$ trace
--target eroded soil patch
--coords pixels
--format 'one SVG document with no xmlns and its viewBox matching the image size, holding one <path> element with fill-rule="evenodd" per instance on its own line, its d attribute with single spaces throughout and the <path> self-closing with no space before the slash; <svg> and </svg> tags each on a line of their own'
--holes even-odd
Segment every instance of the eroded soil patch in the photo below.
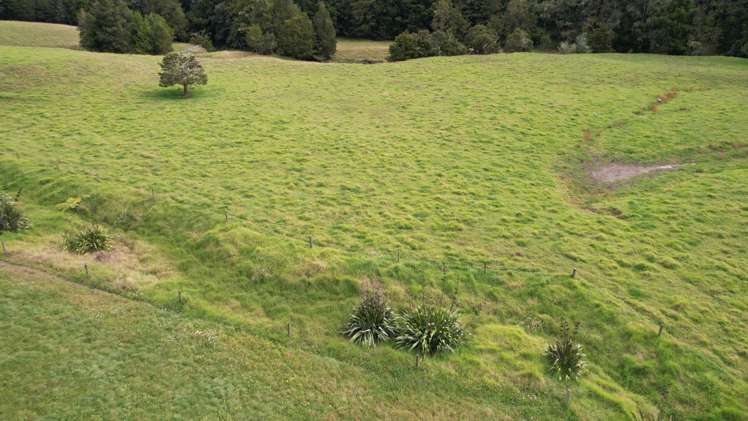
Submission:
<svg viewBox="0 0 748 421">
<path fill-rule="evenodd" d="M 677 169 L 680 166 L 671 164 L 667 165 L 648 166 L 611 163 L 595 167 L 589 171 L 591 178 L 600 183 L 614 183 L 627 180 L 631 178 L 646 174 L 664 171 L 669 171 Z"/>
</svg>

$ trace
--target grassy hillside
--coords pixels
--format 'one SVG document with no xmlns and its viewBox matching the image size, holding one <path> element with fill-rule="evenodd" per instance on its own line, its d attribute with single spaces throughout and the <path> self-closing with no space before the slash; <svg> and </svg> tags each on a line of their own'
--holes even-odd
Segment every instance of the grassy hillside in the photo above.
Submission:
<svg viewBox="0 0 748 421">
<path fill-rule="evenodd" d="M 3 386 L 2 418 L 53 415 L 139 416 L 166 414 L 214 417 L 258 411 L 285 417 L 611 419 L 673 417 L 677 419 L 748 417 L 747 297 L 748 199 L 748 60 L 621 55 L 561 55 L 525 54 L 440 58 L 370 66 L 308 63 L 262 57 L 205 56 L 209 84 L 187 100 L 157 85 L 158 57 L 97 54 L 71 50 L 0 47 L 0 147 L 0 185 L 12 193 L 18 190 L 34 229 L 2 237 L 10 253 L 3 257 L 0 325 L 12 340 L 0 343 Z M 352 345 L 338 335 L 363 282 L 380 281 L 397 307 L 421 299 L 457 303 L 472 336 L 458 353 L 430 360 L 416 371 L 411 356 L 386 345 L 369 351 Z M 579 321 L 591 368 L 566 409 L 562 388 L 548 376 L 542 352 L 564 318 Z M 118 235 L 115 251 L 103 258 L 73 257 L 60 250 L 61 234 L 88 221 L 107 223 Z M 676 170 L 608 186 L 592 183 L 587 170 L 607 162 L 684 164 Z M 55 208 L 70 197 L 82 197 L 86 210 L 77 215 Z M 106 294 L 67 284 L 69 280 L 113 293 Z M 216 332 L 209 348 L 198 331 Z"/>
<path fill-rule="evenodd" d="M 340 38 L 337 43 L 337 50 L 335 55 L 333 61 L 341 63 L 376 63 L 386 61 L 389 54 L 390 41 L 379 41 L 363 40 Z"/>
<path fill-rule="evenodd" d="M 0 45 L 9 46 L 48 47 L 71 48 L 78 48 L 79 42 L 79 35 L 76 27 L 67 25 L 59 24 L 13 21 L 0 21 Z"/>
</svg>

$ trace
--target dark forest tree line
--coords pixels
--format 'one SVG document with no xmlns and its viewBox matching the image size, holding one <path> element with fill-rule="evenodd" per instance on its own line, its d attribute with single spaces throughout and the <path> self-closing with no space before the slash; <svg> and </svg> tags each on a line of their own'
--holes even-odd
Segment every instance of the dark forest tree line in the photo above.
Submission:
<svg viewBox="0 0 748 421">
<path fill-rule="evenodd" d="M 677 54 L 719 54 L 748 56 L 748 0 L 453 0 L 440 9 L 449 13 L 439 15 L 441 0 L 328 0 L 324 8 L 318 0 L 214 0 L 126 0 L 127 7 L 146 16 L 152 13 L 162 16 L 171 27 L 177 39 L 188 40 L 191 33 L 201 34 L 218 47 L 238 48 L 297 56 L 328 56 L 329 42 L 323 43 L 320 37 L 329 37 L 331 26 L 339 35 L 364 38 L 391 39 L 406 31 L 411 41 L 425 42 L 423 30 L 427 30 L 450 51 L 454 40 L 469 45 L 468 33 L 472 31 L 471 40 L 479 39 L 489 51 L 493 48 L 489 38 L 495 37 L 498 45 L 524 47 L 529 41 L 535 49 L 555 49 L 562 43 L 588 42 L 593 51 L 646 52 Z M 75 24 L 80 10 L 93 0 L 0 0 L 0 19 L 34 20 Z M 445 21 L 449 24 L 450 32 L 443 30 Z M 329 14 L 332 26 L 325 20 Z"/>
<path fill-rule="evenodd" d="M 427 50 L 428 37 L 444 38 L 443 33 L 450 32 L 456 40 L 475 52 L 495 49 L 491 39 L 508 51 L 519 51 L 531 48 L 555 51 L 561 44 L 576 45 L 582 51 L 647 52 L 669 54 L 716 54 L 748 56 L 748 0 L 630 0 L 625 2 L 610 0 L 451 0 L 435 0 L 430 24 L 425 26 L 413 25 L 393 29 L 388 35 L 400 30 L 406 44 L 421 43 L 421 51 Z M 432 49 L 440 43 L 431 39 Z"/>
<path fill-rule="evenodd" d="M 336 31 L 330 12 L 323 2 L 315 3 L 308 14 L 291 0 L 233 0 L 229 1 L 197 0 L 61 0 L 0 0 L 0 18 L 73 24 L 78 24 L 81 31 L 81 47 L 91 50 L 126 53 L 161 54 L 170 51 L 172 38 L 183 41 L 194 40 L 207 47 L 234 48 L 253 51 L 263 54 L 278 54 L 301 59 L 329 59 L 336 51 Z"/>
<path fill-rule="evenodd" d="M 90 4 L 79 12 L 80 46 L 89 50 L 120 53 L 153 54 L 164 54 L 171 51 L 174 34 L 174 30 L 161 15 L 152 12 L 144 15 L 138 10 L 131 10 L 124 2 L 117 0 L 91 0 Z"/>
<path fill-rule="evenodd" d="M 218 2 L 213 0 L 192 0 L 188 14 L 192 30 L 210 39 L 215 46 L 242 49 L 264 54 L 276 53 L 287 56 L 304 59 L 328 59 L 334 54 L 336 46 L 336 29 L 325 2 L 315 3 L 313 9 L 306 12 L 297 4 L 290 0 L 235 0 Z"/>
<path fill-rule="evenodd" d="M 93 6 L 94 0 L 0 0 L 0 19 L 35 21 L 70 24 L 77 25 L 81 10 Z M 180 0 L 128 0 L 123 3 L 129 8 L 146 16 L 152 13 L 162 16 L 168 23 L 177 37 L 182 38 L 187 36 L 188 22 Z"/>
</svg>

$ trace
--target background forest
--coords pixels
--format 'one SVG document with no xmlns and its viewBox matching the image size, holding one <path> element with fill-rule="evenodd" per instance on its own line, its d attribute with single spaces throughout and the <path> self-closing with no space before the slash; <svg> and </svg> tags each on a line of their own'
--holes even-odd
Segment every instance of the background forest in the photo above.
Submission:
<svg viewBox="0 0 748 421">
<path fill-rule="evenodd" d="M 630 1 L 596 0 L 456 0 L 452 3 L 444 0 L 328 0 L 325 13 L 329 13 L 338 36 L 377 39 L 392 39 L 402 33 L 435 28 L 435 11 L 440 9 L 449 11 L 444 18 L 456 38 L 463 40 L 471 26 L 484 25 L 500 45 L 505 45 L 508 39 L 520 29 L 528 36 L 525 42 L 537 49 L 555 49 L 562 43 L 574 43 L 583 33 L 596 51 L 608 49 L 619 52 L 643 52 L 675 54 L 748 56 L 748 0 L 634 0 Z M 153 13 L 162 16 L 172 28 L 177 40 L 188 41 L 192 33 L 219 48 L 234 48 L 268 53 L 277 51 L 283 37 L 290 42 L 296 42 L 313 33 L 313 18 L 320 8 L 317 0 L 220 0 L 127 0 L 126 6 L 146 16 Z M 0 19 L 29 20 L 77 24 L 81 10 L 103 0 L 0 0 Z M 283 23 L 290 18 L 296 20 L 290 29 L 280 29 Z M 113 0 L 114 5 L 125 0 Z"/>
</svg>

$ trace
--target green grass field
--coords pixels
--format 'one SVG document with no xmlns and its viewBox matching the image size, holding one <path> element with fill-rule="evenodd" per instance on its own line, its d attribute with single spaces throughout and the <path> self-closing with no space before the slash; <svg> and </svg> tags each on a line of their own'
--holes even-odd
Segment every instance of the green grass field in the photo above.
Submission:
<svg viewBox="0 0 748 421">
<path fill-rule="evenodd" d="M 8 252 L 0 262 L 0 391 L 0 418 L 208 418 L 451 419 L 746 419 L 748 404 L 748 59 L 602 54 L 591 55 L 515 54 L 434 58 L 376 65 L 310 63 L 255 56 L 210 54 L 201 57 L 210 81 L 189 99 L 157 86 L 158 57 L 104 54 L 57 48 L 0 46 L 0 187 L 19 197 L 34 226 L 23 233 L 1 235 Z M 380 281 L 396 308 L 422 299 L 456 303 L 471 334 L 466 345 L 453 354 L 429 359 L 417 370 L 412 356 L 387 345 L 368 350 L 352 345 L 338 334 L 365 282 Z M 562 386 L 549 376 L 542 352 L 564 319 L 579 321 L 590 368 L 566 406 Z M 60 247 L 62 234 L 93 220 L 108 225 L 118 237 L 113 252 L 100 258 L 68 255 Z M 608 163 L 683 164 L 675 170 L 604 186 L 591 180 L 588 170 Z M 78 214 L 57 210 L 58 203 L 80 196 L 87 210 Z M 18 24 L 0 22 L 0 45 L 9 44 Z"/>
<path fill-rule="evenodd" d="M 79 44 L 79 35 L 76 27 L 62 24 L 39 23 L 35 22 L 5 21 L 0 21 L 0 45 L 9 46 L 42 47 L 65 48 L 70 48 L 77 49 Z"/>
<path fill-rule="evenodd" d="M 384 41 L 361 40 L 340 38 L 337 44 L 337 51 L 333 59 L 334 62 L 345 63 L 372 63 L 385 62 L 389 54 L 389 48 L 390 42 Z"/>
</svg>

